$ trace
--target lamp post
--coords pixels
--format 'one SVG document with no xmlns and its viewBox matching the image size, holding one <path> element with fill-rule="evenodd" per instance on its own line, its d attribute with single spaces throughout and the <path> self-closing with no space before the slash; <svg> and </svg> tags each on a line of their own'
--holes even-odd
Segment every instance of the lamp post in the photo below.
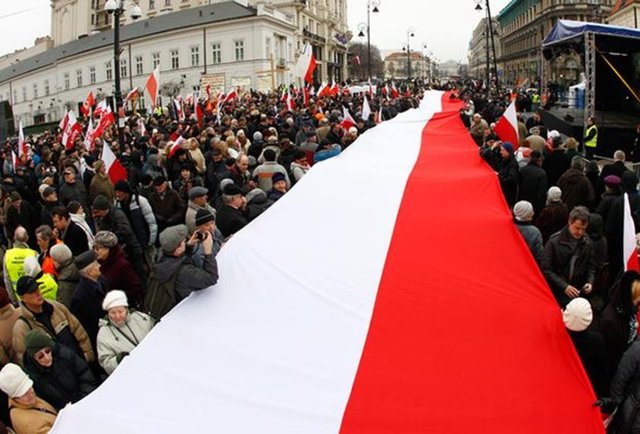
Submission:
<svg viewBox="0 0 640 434">
<path fill-rule="evenodd" d="M 407 79 L 410 80 L 411 78 L 411 57 L 410 42 L 410 38 L 415 36 L 415 31 L 414 29 L 410 27 L 407 31 L 407 43 L 406 47 L 407 55 Z"/>
<path fill-rule="evenodd" d="M 367 43 L 367 61 L 368 79 L 371 80 L 371 53 L 370 30 L 370 16 L 371 12 L 375 13 L 379 12 L 378 6 L 380 5 L 380 0 L 367 0 L 367 21 L 366 26 L 362 22 L 358 27 L 359 32 L 358 37 L 365 37 L 364 33 L 366 29 Z"/>
<path fill-rule="evenodd" d="M 121 124 L 119 111 L 122 105 L 122 96 L 120 78 L 120 55 L 122 51 L 120 44 L 120 18 L 123 14 L 125 10 L 124 0 L 108 0 L 105 4 L 104 9 L 108 14 L 113 15 L 114 31 L 114 66 L 115 71 L 114 80 L 114 116 L 118 131 L 118 140 L 121 150 L 124 148 L 124 125 Z M 139 19 L 142 15 L 142 11 L 137 4 L 133 4 L 130 13 L 131 18 L 135 20 Z"/>
<path fill-rule="evenodd" d="M 496 88 L 499 86 L 499 82 L 497 72 L 497 66 L 495 46 L 493 25 L 491 16 L 490 7 L 490 0 L 484 0 L 485 4 L 486 12 L 487 28 L 488 30 L 487 45 L 490 39 L 491 45 L 491 49 L 493 56 L 493 63 L 492 67 L 493 71 L 493 74 L 495 78 Z M 476 4 L 475 9 L 476 11 L 482 10 L 481 4 L 483 0 L 475 0 Z M 489 47 L 487 47 L 487 57 L 489 57 Z M 489 68 L 489 59 L 487 59 L 487 65 Z M 486 84 L 489 86 L 489 83 Z"/>
</svg>

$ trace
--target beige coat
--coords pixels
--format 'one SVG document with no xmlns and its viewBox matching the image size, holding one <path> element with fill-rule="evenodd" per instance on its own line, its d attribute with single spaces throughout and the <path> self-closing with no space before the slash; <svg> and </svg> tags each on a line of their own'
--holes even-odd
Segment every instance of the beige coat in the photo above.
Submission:
<svg viewBox="0 0 640 434">
<path fill-rule="evenodd" d="M 86 361 L 91 362 L 95 360 L 95 355 L 89 338 L 85 330 L 74 315 L 61 303 L 51 300 L 44 301 L 53 306 L 53 311 L 51 315 L 51 323 L 54 329 L 58 331 L 68 327 L 74 336 L 83 352 Z M 26 334 L 31 330 L 40 330 L 55 339 L 43 325 L 37 321 L 31 311 L 21 304 L 21 314 L 26 320 L 17 320 L 13 329 L 13 348 L 16 354 L 16 358 L 21 364 L 24 353 L 26 349 L 25 340 Z"/>
<path fill-rule="evenodd" d="M 16 321 L 20 316 L 20 310 L 15 308 L 12 304 L 8 304 L 0 309 L 0 365 L 4 366 L 9 362 L 17 362 L 13 348 L 12 338 L 14 325 Z"/>
<path fill-rule="evenodd" d="M 47 402 L 37 397 L 36 403 L 32 406 L 26 406 L 19 403 L 12 399 L 9 399 L 10 417 L 16 434 L 47 434 L 52 428 L 57 416 L 56 410 Z"/>
<path fill-rule="evenodd" d="M 114 187 L 110 180 L 108 175 L 103 175 L 96 173 L 91 180 L 89 192 L 89 198 L 92 205 L 93 202 L 98 195 L 102 195 L 106 197 L 110 204 L 114 199 Z"/>
</svg>

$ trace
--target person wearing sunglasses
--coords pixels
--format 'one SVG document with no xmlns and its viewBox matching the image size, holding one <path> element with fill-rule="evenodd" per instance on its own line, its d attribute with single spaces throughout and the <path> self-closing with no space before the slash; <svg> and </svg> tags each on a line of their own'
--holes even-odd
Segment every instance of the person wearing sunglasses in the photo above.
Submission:
<svg viewBox="0 0 640 434">
<path fill-rule="evenodd" d="M 33 330 L 28 332 L 25 338 L 26 349 L 23 361 L 24 369 L 33 381 L 36 393 L 54 407 L 58 411 L 69 403 L 75 403 L 93 391 L 97 386 L 97 382 L 86 361 L 81 358 L 72 350 L 62 345 L 58 345 L 55 341 L 45 334 L 37 330 Z"/>
</svg>

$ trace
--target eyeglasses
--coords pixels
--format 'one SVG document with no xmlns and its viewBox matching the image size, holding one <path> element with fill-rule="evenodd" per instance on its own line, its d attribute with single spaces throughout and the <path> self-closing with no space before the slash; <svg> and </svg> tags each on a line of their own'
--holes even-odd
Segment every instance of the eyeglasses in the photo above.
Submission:
<svg viewBox="0 0 640 434">
<path fill-rule="evenodd" d="M 52 349 L 47 347 L 48 348 L 44 348 L 36 353 L 34 356 L 35 359 L 39 361 L 43 360 L 46 356 L 50 355 L 52 351 Z"/>
</svg>

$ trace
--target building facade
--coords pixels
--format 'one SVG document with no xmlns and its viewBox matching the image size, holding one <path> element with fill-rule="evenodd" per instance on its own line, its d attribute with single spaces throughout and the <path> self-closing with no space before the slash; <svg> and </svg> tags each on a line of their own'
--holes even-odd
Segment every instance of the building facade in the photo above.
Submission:
<svg viewBox="0 0 640 434">
<path fill-rule="evenodd" d="M 409 58 L 411 70 L 410 74 L 412 78 L 430 79 L 432 74 L 431 67 L 431 62 L 429 58 L 417 51 L 411 51 L 410 58 L 405 50 L 391 53 L 384 58 L 384 72 L 386 78 L 390 78 L 405 79 L 409 77 Z"/>
<path fill-rule="evenodd" d="M 543 61 L 541 49 L 542 41 L 559 19 L 595 22 L 604 22 L 610 11 L 614 0 L 574 0 L 570 1 L 554 0 L 512 0 L 499 14 L 497 18 L 503 34 L 500 39 L 502 52 L 499 62 L 503 71 L 502 82 L 510 86 L 532 85 L 538 82 L 543 70 Z M 575 84 L 579 79 L 582 68 L 579 53 L 573 53 L 554 60 L 551 65 L 544 65 L 546 78 L 564 86 Z"/>
<path fill-rule="evenodd" d="M 487 57 L 489 60 L 489 70 L 492 70 L 492 63 L 494 59 L 491 43 L 487 20 L 486 18 L 482 18 L 474 30 L 469 45 L 468 62 L 469 76 L 478 79 L 482 79 L 486 78 L 487 64 Z M 501 55 L 500 32 L 500 26 L 495 16 L 492 21 L 494 36 L 495 55 L 496 59 L 500 59 Z"/>
<path fill-rule="evenodd" d="M 640 28 L 640 0 L 616 0 L 612 8 L 611 13 L 607 21 L 608 24 L 634 28 Z"/>
<path fill-rule="evenodd" d="M 170 97 L 180 94 L 184 96 L 198 89 L 205 80 L 215 88 L 227 90 L 233 86 L 263 90 L 268 90 L 274 85 L 287 84 L 295 80 L 290 71 L 295 63 L 294 44 L 296 27 L 292 18 L 270 7 L 260 6 L 256 8 L 246 7 L 234 2 L 225 2 L 196 8 L 192 8 L 123 26 L 121 30 L 121 48 L 120 65 L 113 65 L 113 30 L 105 31 L 60 45 L 35 56 L 14 63 L 0 71 L 0 100 L 8 100 L 12 104 L 15 122 L 22 121 L 25 126 L 59 120 L 67 109 L 74 108 L 91 92 L 99 99 L 112 96 L 114 87 L 114 67 L 120 67 L 121 87 L 124 95 L 135 86 L 142 90 L 150 73 L 159 65 L 160 71 L 160 95 L 165 105 Z M 279 44 L 283 63 L 274 65 L 269 55 L 275 44 Z M 145 105 L 144 96 L 140 104 Z"/>
</svg>

